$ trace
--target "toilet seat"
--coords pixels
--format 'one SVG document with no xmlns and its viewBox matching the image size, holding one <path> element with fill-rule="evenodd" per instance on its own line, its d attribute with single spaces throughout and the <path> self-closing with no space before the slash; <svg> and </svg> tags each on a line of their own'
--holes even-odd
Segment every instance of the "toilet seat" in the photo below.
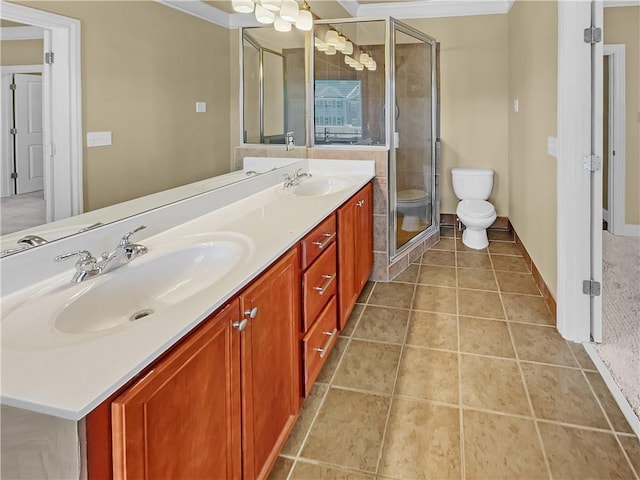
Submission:
<svg viewBox="0 0 640 480">
<path fill-rule="evenodd" d="M 462 200 L 459 204 L 457 210 L 458 215 L 462 215 L 477 219 L 491 218 L 496 213 L 493 205 L 489 202 L 482 200 L 474 200 L 468 199 L 466 200 Z"/>
<path fill-rule="evenodd" d="M 422 203 L 427 198 L 427 194 L 424 190 L 418 189 L 409 189 L 405 190 L 397 191 L 397 202 L 408 203 Z"/>
</svg>

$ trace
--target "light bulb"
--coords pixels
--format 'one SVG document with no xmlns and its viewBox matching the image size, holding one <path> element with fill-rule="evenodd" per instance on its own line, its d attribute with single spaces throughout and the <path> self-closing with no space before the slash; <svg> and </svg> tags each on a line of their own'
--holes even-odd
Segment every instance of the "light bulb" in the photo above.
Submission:
<svg viewBox="0 0 640 480">
<path fill-rule="evenodd" d="M 360 53 L 359 60 L 360 63 L 365 64 L 370 60 L 370 56 L 365 52 L 361 52 L 363 53 Z"/>
<path fill-rule="evenodd" d="M 253 12 L 254 8 L 254 2 L 251 0 L 232 0 L 232 4 L 233 10 L 239 13 L 249 13 Z"/>
<path fill-rule="evenodd" d="M 342 51 L 345 49 L 346 45 L 347 42 L 345 37 L 341 35 L 338 36 L 338 41 L 336 45 L 336 50 L 341 51 Z"/>
<path fill-rule="evenodd" d="M 371 71 L 375 71 L 377 68 L 377 62 L 376 64 L 375 60 L 372 60 L 368 66 L 367 64 L 367 68 Z"/>
<path fill-rule="evenodd" d="M 355 70 L 360 71 L 364 70 L 364 65 L 362 65 L 362 64 L 358 62 L 355 66 L 354 65 Z"/>
<path fill-rule="evenodd" d="M 266 9 L 260 5 L 255 5 L 255 15 L 256 19 L 259 23 L 266 24 L 271 24 L 274 22 L 275 14 L 272 12 Z"/>
<path fill-rule="evenodd" d="M 351 57 L 349 56 L 345 56 L 344 59 L 345 63 L 350 66 L 355 66 L 357 62 Z"/>
<path fill-rule="evenodd" d="M 336 50 L 334 46 L 332 45 L 328 45 L 328 47 L 325 51 L 325 54 L 328 55 L 334 55 L 336 54 Z"/>
<path fill-rule="evenodd" d="M 351 55 L 353 52 L 353 43 L 349 41 L 347 41 L 345 47 L 342 51 L 343 54 L 347 55 Z"/>
<path fill-rule="evenodd" d="M 315 44 L 318 51 L 326 51 L 331 47 L 327 44 L 317 39 Z"/>
<path fill-rule="evenodd" d="M 303 31 L 309 31 L 312 29 L 313 19 L 311 12 L 307 10 L 300 10 L 297 19 L 295 23 L 297 29 Z"/>
<path fill-rule="evenodd" d="M 298 3 L 294 0 L 283 0 L 282 5 L 280 11 L 280 16 L 282 19 L 292 23 L 296 22 L 299 14 L 299 10 Z"/>
<path fill-rule="evenodd" d="M 338 44 L 339 40 L 339 35 L 337 34 L 339 33 L 334 30 L 328 30 L 325 37 L 325 42 L 330 45 L 334 47 Z"/>
<path fill-rule="evenodd" d="M 291 23 L 288 22 L 284 20 L 280 17 L 276 16 L 273 24 L 276 31 L 281 32 L 287 32 L 291 31 Z"/>
<path fill-rule="evenodd" d="M 282 0 L 261 0 L 261 6 L 266 9 L 272 11 L 276 12 L 281 8 Z"/>
</svg>

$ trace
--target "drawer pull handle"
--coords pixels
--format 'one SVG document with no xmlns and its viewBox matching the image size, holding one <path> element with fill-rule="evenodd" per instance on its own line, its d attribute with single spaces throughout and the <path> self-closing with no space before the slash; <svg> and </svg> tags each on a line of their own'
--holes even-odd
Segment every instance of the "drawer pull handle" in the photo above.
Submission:
<svg viewBox="0 0 640 480">
<path fill-rule="evenodd" d="M 365 203 L 365 200 L 360 200 L 355 204 L 359 207 L 363 207 Z"/>
<path fill-rule="evenodd" d="M 317 291 L 319 295 L 323 295 L 328 288 L 336 277 L 336 273 L 335 273 L 331 275 L 322 275 L 322 278 L 325 278 L 326 280 L 323 286 L 319 287 L 311 287 L 314 288 L 312 289 Z"/>
<path fill-rule="evenodd" d="M 336 231 L 332 233 L 324 233 L 323 236 L 325 238 L 322 242 L 318 241 L 312 243 L 315 245 L 320 249 L 322 249 L 330 243 L 336 235 Z"/>
<path fill-rule="evenodd" d="M 253 308 L 244 312 L 245 317 L 248 317 L 252 319 L 256 318 L 258 313 L 258 307 L 255 307 Z"/>
<path fill-rule="evenodd" d="M 314 348 L 313 350 L 319 353 L 320 358 L 324 358 L 326 352 L 332 340 L 332 337 L 337 333 L 337 328 L 330 332 L 326 331 L 322 333 L 328 337 L 323 347 L 319 348 Z"/>
<path fill-rule="evenodd" d="M 247 319 L 243 319 L 239 321 L 237 321 L 232 323 L 232 326 L 238 330 L 239 331 L 243 331 L 247 326 L 249 322 Z"/>
</svg>

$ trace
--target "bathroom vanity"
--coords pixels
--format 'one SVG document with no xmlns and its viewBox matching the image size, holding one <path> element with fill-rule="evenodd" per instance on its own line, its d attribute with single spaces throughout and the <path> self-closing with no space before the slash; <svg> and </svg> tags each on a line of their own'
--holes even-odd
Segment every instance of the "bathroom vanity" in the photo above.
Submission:
<svg viewBox="0 0 640 480">
<path fill-rule="evenodd" d="M 281 172 L 266 173 L 248 181 L 167 207 L 192 212 L 202 203 L 216 204 L 215 196 L 233 199 L 233 188 L 254 189 L 248 197 L 136 241 L 147 246 L 150 253 L 111 273 L 71 286 L 72 271 L 67 270 L 35 285 L 19 289 L 4 298 L 3 327 L 9 326 L 8 341 L 3 334 L 3 404 L 77 422 L 82 452 L 77 477 L 99 478 L 266 478 L 296 419 L 301 406 L 330 351 L 371 271 L 372 253 L 371 179 L 374 173 L 372 161 L 304 161 L 289 167 L 291 176 L 300 167 L 314 175 L 289 188 L 282 188 Z M 139 289 L 154 313 L 107 327 L 100 321 L 131 300 L 123 292 Z M 81 319 L 60 324 L 78 299 L 88 295 L 99 307 L 90 311 L 76 310 Z M 154 211 L 124 222 L 152 225 Z M 75 240 L 57 242 L 56 254 L 77 248 Z M 21 310 L 27 308 L 31 319 L 40 311 L 43 318 L 19 325 Z M 72 294 L 60 309 L 52 299 Z M 178 212 L 164 212 L 165 216 L 179 217 Z M 202 258 L 214 264 L 199 263 L 193 258 Z M 169 272 L 175 283 L 163 280 Z M 221 269 L 212 268 L 219 259 Z"/>
</svg>

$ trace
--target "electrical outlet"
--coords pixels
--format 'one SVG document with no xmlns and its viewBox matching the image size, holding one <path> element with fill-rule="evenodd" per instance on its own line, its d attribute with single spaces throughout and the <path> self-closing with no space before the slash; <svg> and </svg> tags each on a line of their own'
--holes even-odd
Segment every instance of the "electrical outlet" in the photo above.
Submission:
<svg viewBox="0 0 640 480">
<path fill-rule="evenodd" d="M 294 132 L 287 132 L 285 135 L 285 141 L 286 149 L 287 151 L 291 150 L 295 147 L 295 143 Z"/>
</svg>

